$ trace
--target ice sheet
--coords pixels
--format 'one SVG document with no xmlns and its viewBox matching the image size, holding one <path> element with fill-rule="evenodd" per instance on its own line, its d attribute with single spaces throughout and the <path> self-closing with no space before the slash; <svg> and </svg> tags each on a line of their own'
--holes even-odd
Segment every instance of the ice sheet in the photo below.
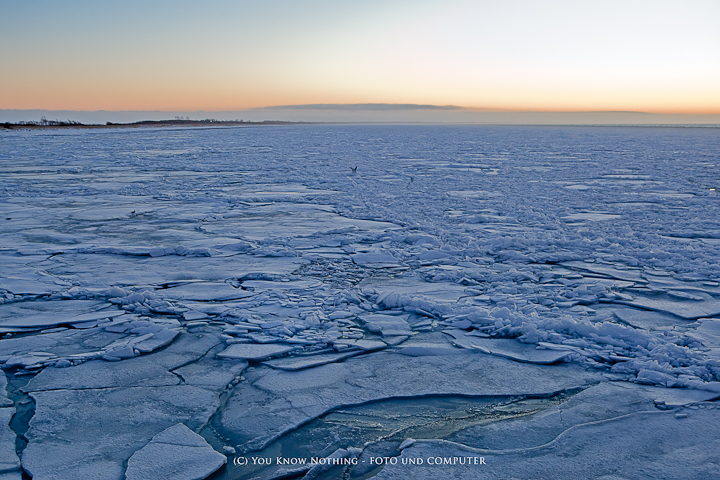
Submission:
<svg viewBox="0 0 720 480">
<path fill-rule="evenodd" d="M 576 395 L 576 419 L 625 407 L 590 394 L 592 384 L 614 399 L 624 396 L 607 385 L 612 380 L 629 388 L 661 390 L 661 417 L 640 414 L 595 425 L 580 422 L 567 434 L 569 451 L 555 446 L 544 457 L 550 465 L 571 450 L 590 460 L 611 449 L 606 436 L 649 449 L 639 432 L 645 420 L 664 438 L 679 437 L 678 464 L 699 479 L 706 472 L 699 466 L 711 461 L 714 438 L 700 423 L 716 421 L 712 413 L 662 416 L 689 398 L 720 393 L 720 265 L 717 136 L 713 129 L 301 125 L 278 128 L 65 130 L 61 132 L 2 131 L 0 143 L 0 364 L 11 380 L 14 406 L 0 406 L 3 414 L 34 399 L 38 403 L 12 425 L 27 429 L 28 447 L 18 444 L 25 470 L 40 477 L 50 473 L 76 478 L 122 478 L 128 459 L 164 429 L 182 423 L 212 441 L 214 429 L 226 428 L 230 436 L 210 442 L 215 451 L 261 445 L 339 406 L 427 395 Z M 518 435 L 511 425 L 528 425 L 520 412 L 515 420 L 490 422 L 484 433 L 468 432 L 465 444 L 486 434 L 508 448 L 541 439 L 539 434 Z M 507 453 L 524 477 L 543 478 L 524 454 Z M 542 404 L 538 422 L 555 432 L 561 409 Z M 421 454 L 454 446 L 418 443 L 407 444 L 402 455 Z M 397 454 L 398 446 L 377 441 L 364 450 Z M 330 439 L 327 454 L 355 455 Z M 379 475 L 405 477 L 409 470 L 385 468 Z M 4 432 L 0 438 L 9 446 L 15 432 Z M 584 430 L 594 445 L 572 436 Z M 628 477 L 629 462 L 617 474 Z"/>
</svg>

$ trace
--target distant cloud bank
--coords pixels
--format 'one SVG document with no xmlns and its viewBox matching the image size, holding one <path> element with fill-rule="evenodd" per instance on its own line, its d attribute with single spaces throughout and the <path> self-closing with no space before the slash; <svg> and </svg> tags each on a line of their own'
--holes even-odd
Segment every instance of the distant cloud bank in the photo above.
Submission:
<svg viewBox="0 0 720 480">
<path fill-rule="evenodd" d="M 366 103 L 362 104 L 317 104 L 293 105 L 262 107 L 252 110 L 330 110 L 353 111 L 397 111 L 420 110 L 463 110 L 463 107 L 449 105 L 445 106 L 430 105 L 412 104 L 398 104 L 376 103 Z"/>
</svg>

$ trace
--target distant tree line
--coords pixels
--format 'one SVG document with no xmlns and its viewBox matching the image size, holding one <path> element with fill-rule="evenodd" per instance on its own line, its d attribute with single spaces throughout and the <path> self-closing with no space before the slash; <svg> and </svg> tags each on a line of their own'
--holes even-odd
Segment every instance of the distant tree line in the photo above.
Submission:
<svg viewBox="0 0 720 480">
<path fill-rule="evenodd" d="M 307 122 L 295 122 L 271 120 L 256 122 L 239 119 L 231 120 L 206 119 L 200 120 L 193 120 L 188 117 L 184 117 L 177 116 L 173 120 L 147 120 L 129 123 L 122 123 L 106 122 L 105 126 L 141 126 L 164 125 L 213 125 L 217 126 L 230 125 L 282 125 L 301 124 Z M 100 127 L 103 125 L 93 124 L 85 124 L 77 121 L 71 120 L 62 121 L 58 120 L 49 120 L 44 116 L 38 121 L 20 121 L 16 123 L 6 122 L 0 124 L 0 128 L 10 129 L 18 127 L 36 127 L 51 126 L 70 127 L 74 126 L 87 127 Z"/>
<path fill-rule="evenodd" d="M 106 125 L 114 126 L 125 125 L 195 125 L 199 124 L 220 125 L 234 125 L 243 124 L 250 125 L 273 124 L 287 124 L 306 123 L 304 122 L 274 121 L 263 121 L 259 122 L 247 121 L 241 119 L 229 120 L 220 120 L 212 118 L 206 119 L 191 119 L 188 117 L 182 117 L 176 116 L 175 119 L 159 120 L 147 120 L 129 123 L 122 123 L 106 122 Z"/>
<path fill-rule="evenodd" d="M 70 126 L 85 125 L 80 122 L 72 120 L 67 120 L 63 121 L 59 120 L 49 120 L 43 115 L 39 121 L 20 121 L 16 123 L 5 122 L 4 125 L 7 129 L 8 128 L 13 125 L 20 126 Z"/>
</svg>

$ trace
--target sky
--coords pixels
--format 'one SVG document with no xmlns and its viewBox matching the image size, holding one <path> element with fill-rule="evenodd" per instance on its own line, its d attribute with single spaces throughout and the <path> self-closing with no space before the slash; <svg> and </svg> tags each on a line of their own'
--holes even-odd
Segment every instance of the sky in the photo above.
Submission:
<svg viewBox="0 0 720 480">
<path fill-rule="evenodd" d="M 314 104 L 414 104 L 462 107 L 466 111 L 531 111 L 535 112 L 632 111 L 683 114 L 720 114 L 720 0 L 580 0 L 564 1 L 370 0 L 164 1 L 0 1 L 0 110 L 215 112 L 242 111 L 278 106 Z"/>
</svg>

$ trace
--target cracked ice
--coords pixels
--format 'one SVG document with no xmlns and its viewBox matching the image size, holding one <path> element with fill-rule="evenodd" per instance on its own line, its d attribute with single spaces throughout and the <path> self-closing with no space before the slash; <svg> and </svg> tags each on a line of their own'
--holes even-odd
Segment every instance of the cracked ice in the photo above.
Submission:
<svg viewBox="0 0 720 480">
<path fill-rule="evenodd" d="M 720 218 L 718 136 L 715 129 L 550 127 L 300 126 L 276 128 L 158 129 L 15 131 L 0 133 L 0 365 L 0 478 L 139 478 L 205 478 L 219 469 L 218 478 L 272 478 L 284 475 L 309 478 L 506 477 L 558 478 L 558 469 L 591 478 L 613 475 L 652 478 L 709 478 L 719 458 L 714 426 L 720 420 L 715 400 L 720 394 Z M 243 469 L 226 460 L 233 455 L 277 455 L 283 453 L 354 461 L 323 462 L 289 471 L 276 465 Z M 417 467 L 416 458 L 484 457 L 482 468 L 454 464 Z M 606 457 L 618 444 L 633 446 L 610 462 Z M 394 463 L 368 465 L 372 456 L 399 459 Z"/>
</svg>

